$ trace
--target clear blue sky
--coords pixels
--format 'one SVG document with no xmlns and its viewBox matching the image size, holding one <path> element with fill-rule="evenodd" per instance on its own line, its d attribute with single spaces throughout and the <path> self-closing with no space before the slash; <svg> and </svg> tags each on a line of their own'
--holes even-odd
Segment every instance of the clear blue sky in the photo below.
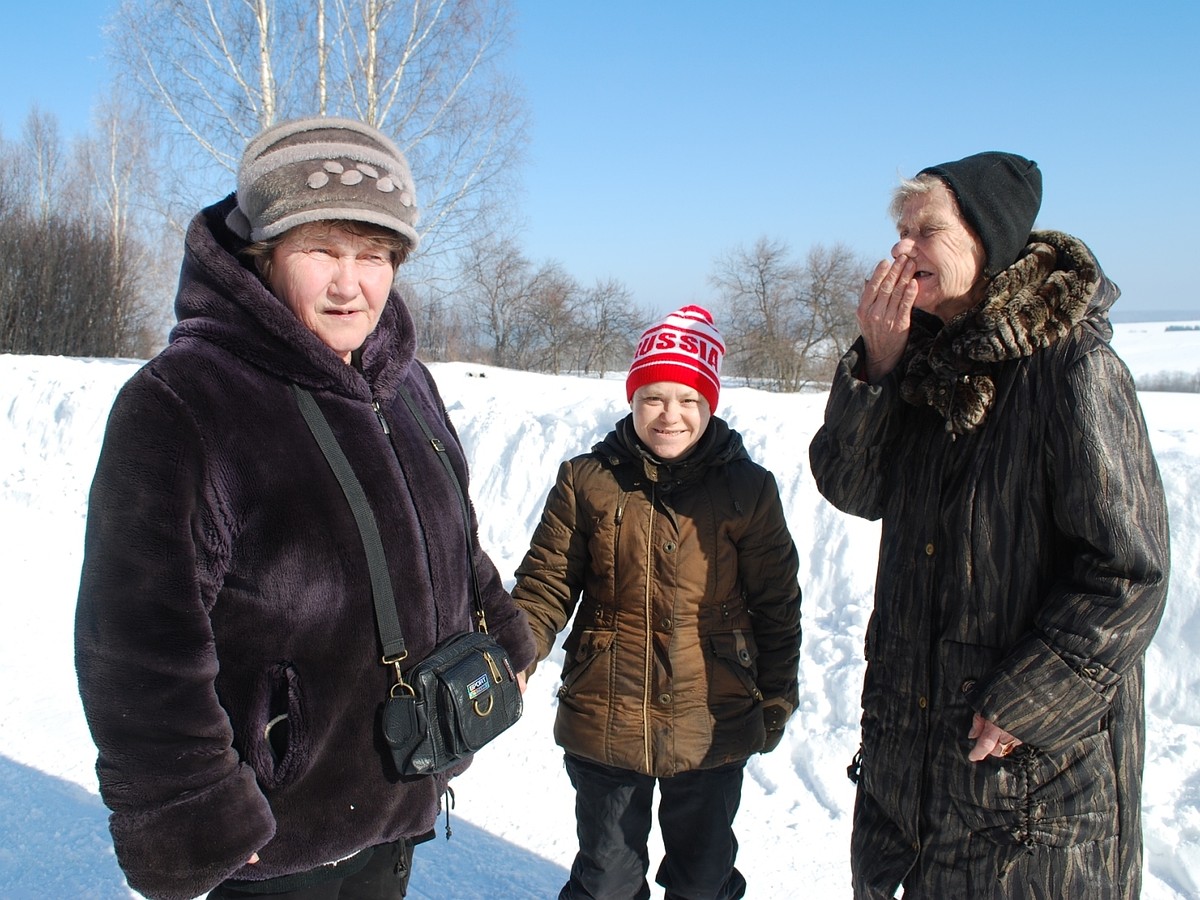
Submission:
<svg viewBox="0 0 1200 900">
<path fill-rule="evenodd" d="M 710 297 L 707 280 L 717 256 L 763 236 L 787 240 L 798 258 L 813 244 L 843 243 L 872 261 L 885 255 L 895 238 L 885 208 L 896 178 L 983 149 L 1015 150 L 1040 162 L 1046 193 L 1037 227 L 1064 229 L 1087 241 L 1124 294 L 1116 311 L 1200 310 L 1193 269 L 1200 229 L 1200 6 L 1175 0 L 994 3 L 773 2 L 518 0 L 511 69 L 523 84 L 534 122 L 520 205 L 526 227 L 515 239 L 534 261 L 557 260 L 584 283 L 611 276 L 624 282 L 651 314 Z M 90 106 L 107 77 L 101 24 L 117 5 L 109 0 L 63 0 L 53 8 L 24 3 L 6 11 L 7 48 L 0 58 L 0 128 L 13 139 L 32 103 L 58 116 L 65 133 L 86 129 Z"/>
</svg>

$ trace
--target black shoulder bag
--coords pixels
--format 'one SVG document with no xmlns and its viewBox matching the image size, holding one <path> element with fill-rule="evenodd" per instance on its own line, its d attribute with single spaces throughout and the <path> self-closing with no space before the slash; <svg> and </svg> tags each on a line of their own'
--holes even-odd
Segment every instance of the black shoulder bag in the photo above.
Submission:
<svg viewBox="0 0 1200 900">
<path fill-rule="evenodd" d="M 516 722 L 523 711 L 521 695 L 508 653 L 489 635 L 473 557 L 468 503 L 442 442 L 435 437 L 403 386 L 398 391 L 449 475 L 460 500 L 478 629 L 449 637 L 405 674 L 401 665 L 408 655 L 400 626 L 380 534 L 361 485 L 312 394 L 292 384 L 300 410 L 344 491 L 359 529 L 369 567 L 377 625 L 383 650 L 381 663 L 395 668 L 396 679 L 383 709 L 383 733 L 401 775 L 425 775 L 443 771 L 485 745 Z"/>
</svg>

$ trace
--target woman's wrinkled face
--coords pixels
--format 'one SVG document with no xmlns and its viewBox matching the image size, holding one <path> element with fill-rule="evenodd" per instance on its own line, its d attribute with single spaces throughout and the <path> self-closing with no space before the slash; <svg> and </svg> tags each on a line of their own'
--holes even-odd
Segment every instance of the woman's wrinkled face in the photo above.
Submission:
<svg viewBox="0 0 1200 900">
<path fill-rule="evenodd" d="M 916 266 L 914 278 L 919 288 L 914 306 L 947 320 L 978 303 L 983 285 L 982 274 L 986 259 L 982 244 L 963 219 L 953 195 L 944 183 L 938 183 L 926 193 L 911 196 L 905 201 L 900 219 L 897 224 L 899 239 L 892 249 L 892 258 L 909 257 Z"/>
<path fill-rule="evenodd" d="M 687 455 L 705 432 L 712 415 L 708 402 L 704 396 L 694 389 L 674 382 L 656 382 L 640 387 L 635 391 L 632 402 L 634 428 L 637 435 L 656 457 L 664 461 L 675 461 Z"/>
<path fill-rule="evenodd" d="M 309 330 L 346 362 L 373 331 L 386 304 L 396 271 L 389 250 L 370 237 L 352 234 L 327 223 L 311 223 L 291 229 L 272 253 L 269 280 L 271 290 Z"/>
</svg>

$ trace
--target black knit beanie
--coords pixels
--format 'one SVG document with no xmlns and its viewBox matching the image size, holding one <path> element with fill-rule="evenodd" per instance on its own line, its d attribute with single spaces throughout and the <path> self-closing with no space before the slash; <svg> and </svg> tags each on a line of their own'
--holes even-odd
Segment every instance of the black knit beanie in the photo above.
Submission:
<svg viewBox="0 0 1200 900">
<path fill-rule="evenodd" d="M 1010 266 L 1026 245 L 1040 206 L 1042 195 L 1042 177 L 1036 163 L 1013 153 L 988 151 L 923 169 L 919 174 L 931 174 L 945 181 L 955 195 L 962 215 L 981 240 L 986 254 L 985 276 L 992 277 Z"/>
</svg>

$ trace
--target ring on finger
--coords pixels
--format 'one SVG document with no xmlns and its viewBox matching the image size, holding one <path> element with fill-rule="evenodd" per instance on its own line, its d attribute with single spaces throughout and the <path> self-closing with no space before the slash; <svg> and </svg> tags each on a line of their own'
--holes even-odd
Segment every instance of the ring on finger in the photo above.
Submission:
<svg viewBox="0 0 1200 900">
<path fill-rule="evenodd" d="M 1007 757 L 1015 750 L 1019 742 L 1015 739 L 1013 739 L 1008 741 L 999 743 L 997 746 L 998 755 L 1001 757 Z"/>
</svg>

